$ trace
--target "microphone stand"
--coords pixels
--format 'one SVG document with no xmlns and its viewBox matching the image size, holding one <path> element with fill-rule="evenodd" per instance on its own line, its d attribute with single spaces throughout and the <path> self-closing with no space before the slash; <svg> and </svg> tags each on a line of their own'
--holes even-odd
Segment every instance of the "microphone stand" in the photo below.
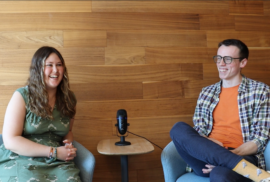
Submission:
<svg viewBox="0 0 270 182">
<path fill-rule="evenodd" d="M 131 143 L 127 141 L 125 141 L 125 136 L 120 136 L 120 141 L 115 143 L 115 145 L 120 146 L 132 145 L 131 144 Z"/>
</svg>

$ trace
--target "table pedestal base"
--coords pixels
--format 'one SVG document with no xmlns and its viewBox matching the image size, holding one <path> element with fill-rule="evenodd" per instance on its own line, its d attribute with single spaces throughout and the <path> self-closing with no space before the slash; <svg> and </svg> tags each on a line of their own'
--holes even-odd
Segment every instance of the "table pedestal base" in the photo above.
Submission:
<svg viewBox="0 0 270 182">
<path fill-rule="evenodd" d="M 128 182 L 128 156 L 126 155 L 122 155 L 121 158 L 121 172 L 122 182 Z"/>
</svg>

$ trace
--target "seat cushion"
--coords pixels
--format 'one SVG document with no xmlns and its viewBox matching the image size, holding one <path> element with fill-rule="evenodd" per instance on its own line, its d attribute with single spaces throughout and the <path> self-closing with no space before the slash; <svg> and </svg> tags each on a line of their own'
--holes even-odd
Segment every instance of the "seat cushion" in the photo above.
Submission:
<svg viewBox="0 0 270 182">
<path fill-rule="evenodd" d="M 189 173 L 186 173 L 180 177 L 178 178 L 176 182 L 210 182 L 210 179 L 207 177 L 202 177 L 198 176 L 193 172 Z"/>
</svg>

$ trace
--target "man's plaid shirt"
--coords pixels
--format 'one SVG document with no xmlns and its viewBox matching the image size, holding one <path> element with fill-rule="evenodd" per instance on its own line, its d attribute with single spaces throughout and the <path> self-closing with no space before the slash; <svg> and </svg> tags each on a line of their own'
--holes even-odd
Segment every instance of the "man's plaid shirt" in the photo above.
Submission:
<svg viewBox="0 0 270 182">
<path fill-rule="evenodd" d="M 265 162 L 263 152 L 267 143 L 269 138 L 270 122 L 270 96 L 269 92 L 270 90 L 269 86 L 263 83 L 253 80 L 247 78 L 243 75 L 242 81 L 239 87 L 238 92 L 238 100 L 239 116 L 241 125 L 243 140 L 244 143 L 250 141 L 252 141 L 257 144 L 258 150 L 256 155 L 258 158 L 259 167 L 265 169 Z M 221 91 L 222 81 L 221 81 L 213 85 L 203 88 L 199 96 L 196 107 L 194 117 L 193 115 L 194 128 L 199 134 L 203 136 L 207 136 L 211 133 L 213 124 L 213 118 L 212 114 L 219 101 L 219 95 Z M 188 166 L 186 171 L 192 171 Z"/>
</svg>

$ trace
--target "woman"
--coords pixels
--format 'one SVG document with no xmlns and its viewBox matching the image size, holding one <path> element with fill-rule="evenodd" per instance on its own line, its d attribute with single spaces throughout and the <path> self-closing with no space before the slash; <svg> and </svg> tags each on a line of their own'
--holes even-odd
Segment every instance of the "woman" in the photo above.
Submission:
<svg viewBox="0 0 270 182">
<path fill-rule="evenodd" d="M 2 135 L 4 143 L 0 148 L 0 182 L 14 181 L 18 181 L 22 182 L 27 181 L 31 182 L 40 181 L 81 181 L 79 177 L 79 170 L 72 161 L 76 155 L 76 149 L 72 144 L 73 138 L 72 129 L 75 113 L 76 100 L 74 95 L 69 88 L 69 81 L 67 71 L 64 60 L 60 53 L 55 48 L 49 47 L 40 47 L 33 56 L 30 68 L 30 76 L 28 80 L 27 86 L 17 89 L 13 95 L 8 105 L 5 116 Z"/>
</svg>

